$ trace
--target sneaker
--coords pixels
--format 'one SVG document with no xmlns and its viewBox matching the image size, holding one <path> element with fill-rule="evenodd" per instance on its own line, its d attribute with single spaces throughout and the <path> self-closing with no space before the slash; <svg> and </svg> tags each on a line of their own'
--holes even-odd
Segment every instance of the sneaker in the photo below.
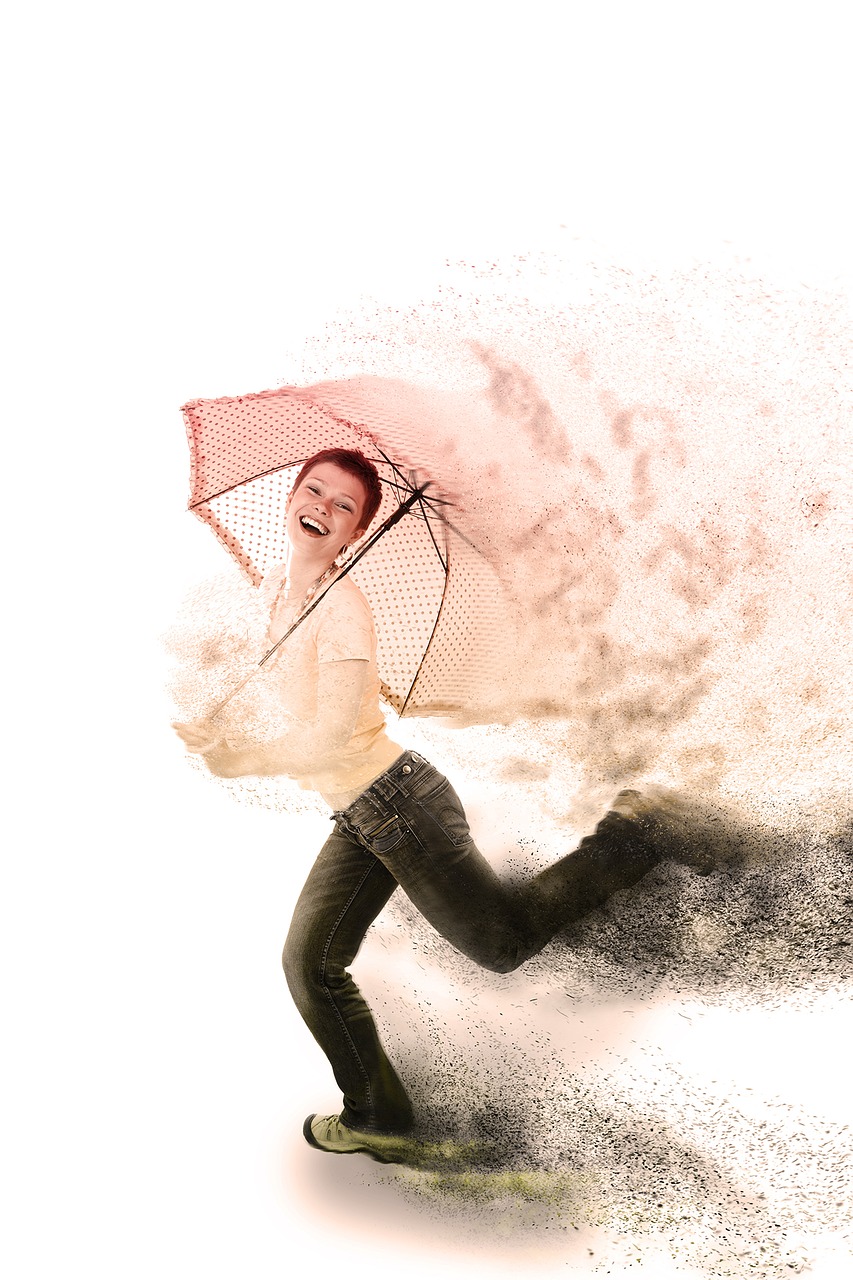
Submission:
<svg viewBox="0 0 853 1280">
<path fill-rule="evenodd" d="M 335 1154 L 351 1154 L 362 1153 L 382 1163 L 404 1163 L 411 1145 L 403 1136 L 358 1131 L 350 1128 L 341 1121 L 340 1115 L 308 1115 L 303 1126 L 303 1133 L 307 1142 L 316 1149 Z"/>
<path fill-rule="evenodd" d="M 634 822 L 646 840 L 651 843 L 662 858 L 677 862 L 705 875 L 725 867 L 738 852 L 738 834 L 732 822 L 733 815 L 722 807 L 680 793 L 657 784 L 647 784 L 642 791 L 626 790 L 619 793 L 610 808 L 613 812 Z"/>
</svg>

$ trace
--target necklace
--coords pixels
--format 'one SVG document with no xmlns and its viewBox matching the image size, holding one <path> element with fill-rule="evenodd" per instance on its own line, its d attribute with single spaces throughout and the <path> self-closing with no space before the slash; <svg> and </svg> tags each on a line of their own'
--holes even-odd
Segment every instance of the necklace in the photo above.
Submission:
<svg viewBox="0 0 853 1280">
<path fill-rule="evenodd" d="M 337 561 L 333 561 L 307 589 L 300 604 L 295 610 L 295 615 L 298 619 L 303 615 L 320 590 L 341 568 Z M 285 574 L 273 600 L 270 615 L 271 627 L 278 609 L 282 603 L 288 580 Z"/>
</svg>

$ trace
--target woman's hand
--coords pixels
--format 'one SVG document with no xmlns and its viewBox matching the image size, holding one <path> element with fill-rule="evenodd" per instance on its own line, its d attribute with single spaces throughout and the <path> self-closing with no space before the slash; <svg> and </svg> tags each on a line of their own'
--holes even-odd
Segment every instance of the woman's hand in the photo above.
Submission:
<svg viewBox="0 0 853 1280">
<path fill-rule="evenodd" d="M 257 773 L 259 771 L 256 753 L 235 747 L 226 739 L 222 739 L 201 753 L 205 763 L 212 773 L 222 778 L 234 778 Z"/>
<path fill-rule="evenodd" d="M 297 779 L 310 776 L 335 759 L 340 751 L 351 739 L 356 727 L 367 676 L 368 662 L 363 659 L 344 659 L 320 663 L 318 679 L 318 715 L 314 721 L 294 721 L 287 736 L 272 742 L 254 743 L 246 747 L 235 747 L 208 718 L 185 723 L 173 723 L 173 727 L 190 752 L 200 755 L 212 773 L 229 779 L 252 774 L 264 777 L 282 775 Z"/>
<path fill-rule="evenodd" d="M 222 736 L 209 720 L 200 719 L 195 721 L 185 723 L 173 722 L 172 726 L 191 753 L 204 754 L 222 740 Z"/>
<path fill-rule="evenodd" d="M 258 771 L 258 764 L 254 753 L 235 747 L 206 719 L 185 723 L 174 722 L 173 727 L 190 752 L 201 755 L 210 771 L 219 777 L 232 778 L 254 773 Z"/>
</svg>

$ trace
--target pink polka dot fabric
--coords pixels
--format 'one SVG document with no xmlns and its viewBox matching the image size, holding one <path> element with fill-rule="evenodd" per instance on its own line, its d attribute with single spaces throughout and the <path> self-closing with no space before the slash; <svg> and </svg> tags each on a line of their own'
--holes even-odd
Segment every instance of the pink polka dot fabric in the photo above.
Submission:
<svg viewBox="0 0 853 1280">
<path fill-rule="evenodd" d="M 446 503 L 449 485 L 442 477 L 417 465 L 417 430 L 397 423 L 352 421 L 319 400 L 320 388 L 284 388 L 230 398 L 192 401 L 183 407 L 191 453 L 190 509 L 207 524 L 256 587 L 286 555 L 284 512 L 287 496 L 302 463 L 317 452 L 328 447 L 358 448 L 378 467 L 385 495 L 372 529 L 381 524 L 416 487 L 430 480 L 425 499 L 395 524 L 353 568 L 352 577 L 371 603 L 377 631 L 379 672 L 387 702 L 400 714 L 480 714 L 501 701 L 507 640 L 500 588 L 493 570 L 471 543 L 440 518 L 443 511 L 454 524 L 454 509 Z"/>
</svg>

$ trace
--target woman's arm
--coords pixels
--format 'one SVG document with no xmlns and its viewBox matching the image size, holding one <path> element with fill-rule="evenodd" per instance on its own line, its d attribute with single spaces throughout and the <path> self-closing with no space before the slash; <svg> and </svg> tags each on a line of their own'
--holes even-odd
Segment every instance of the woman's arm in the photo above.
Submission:
<svg viewBox="0 0 853 1280">
<path fill-rule="evenodd" d="M 318 716 L 314 722 L 296 722 L 285 737 L 271 743 L 254 744 L 246 748 L 232 746 L 208 720 L 173 726 L 190 751 L 202 755 L 211 772 L 223 777 L 285 775 L 296 778 L 312 774 L 334 757 L 351 738 L 355 728 L 367 677 L 368 662 L 359 658 L 320 663 L 318 671 Z"/>
</svg>

